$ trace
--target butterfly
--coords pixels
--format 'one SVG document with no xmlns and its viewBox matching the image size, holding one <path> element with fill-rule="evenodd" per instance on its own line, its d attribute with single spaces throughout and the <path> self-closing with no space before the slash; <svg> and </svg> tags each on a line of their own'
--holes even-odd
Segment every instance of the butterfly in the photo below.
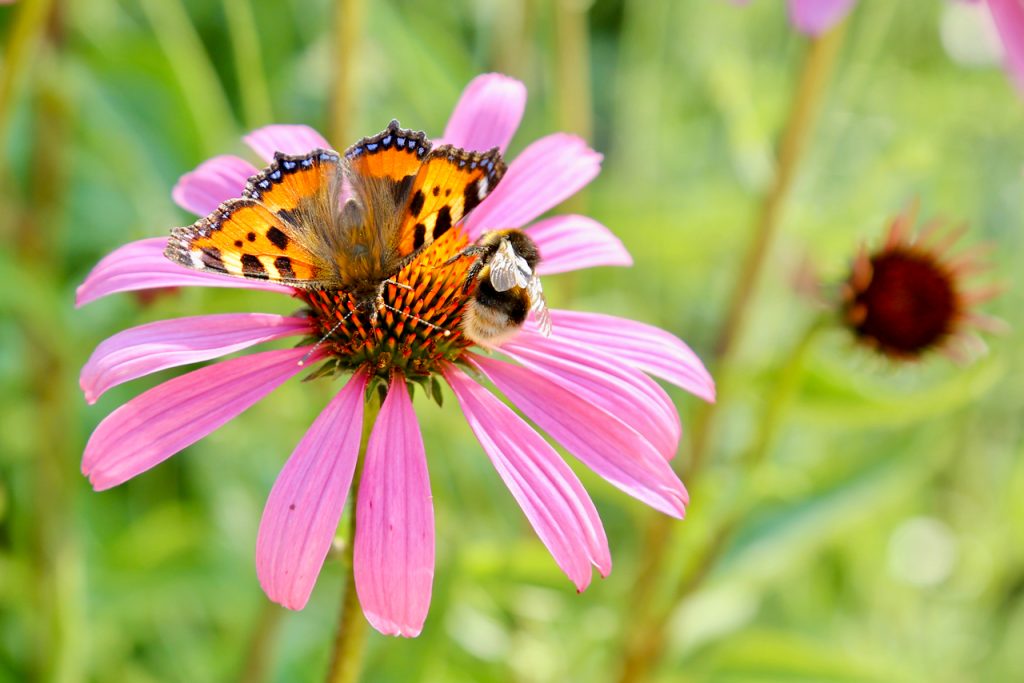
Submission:
<svg viewBox="0 0 1024 683">
<path fill-rule="evenodd" d="M 385 282 L 470 212 L 496 187 L 507 169 L 497 148 L 481 153 L 444 145 L 434 148 L 423 132 L 402 129 L 394 119 L 383 132 L 357 142 L 341 155 L 331 150 L 316 149 L 301 155 L 275 154 L 273 163 L 249 180 L 242 196 L 222 203 L 216 211 L 188 226 L 173 229 L 165 254 L 172 261 L 196 270 L 277 282 L 298 288 L 346 291 L 365 303 L 380 299 Z"/>
</svg>

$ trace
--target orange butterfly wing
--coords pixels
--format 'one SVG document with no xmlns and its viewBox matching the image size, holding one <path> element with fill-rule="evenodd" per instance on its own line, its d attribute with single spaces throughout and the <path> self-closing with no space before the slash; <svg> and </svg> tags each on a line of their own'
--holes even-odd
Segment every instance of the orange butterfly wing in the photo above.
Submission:
<svg viewBox="0 0 1024 683">
<path fill-rule="evenodd" d="M 213 213 L 190 226 L 174 228 L 165 255 L 171 260 L 193 269 L 255 279 L 268 280 L 299 287 L 335 287 L 339 281 L 337 271 L 328 255 L 320 221 L 333 221 L 338 194 L 339 158 L 335 152 L 315 150 L 305 155 L 293 156 L 277 154 L 271 166 L 249 179 L 242 198 L 226 201 Z"/>
<path fill-rule="evenodd" d="M 275 159 L 266 169 L 249 179 L 242 196 L 259 202 L 284 219 L 298 225 L 301 218 L 307 217 L 312 219 L 331 218 L 336 208 L 337 193 L 340 186 L 340 158 L 336 152 L 316 148 L 306 154 L 293 156 L 275 152 Z M 319 215 L 328 212 L 327 216 Z"/>
<path fill-rule="evenodd" d="M 397 120 L 392 120 L 386 129 L 378 134 L 361 140 L 346 150 L 345 157 L 350 169 L 356 176 L 364 178 L 386 179 L 400 183 L 410 176 L 416 176 L 424 159 L 432 147 L 424 133 L 401 128 Z"/>
<path fill-rule="evenodd" d="M 317 286 L 332 281 L 331 270 L 320 259 L 294 239 L 296 230 L 265 206 L 251 199 L 243 198 L 227 201 L 214 213 L 190 226 L 174 228 L 164 255 L 182 265 L 198 270 L 254 279 L 269 280 L 295 286 Z"/>
<path fill-rule="evenodd" d="M 411 187 L 408 201 L 403 210 L 398 239 L 399 252 L 403 257 L 412 254 L 442 235 L 471 211 L 491 192 L 504 175 L 506 167 L 497 148 L 484 153 L 467 151 L 446 144 L 429 153 L 424 160 Z"/>
</svg>

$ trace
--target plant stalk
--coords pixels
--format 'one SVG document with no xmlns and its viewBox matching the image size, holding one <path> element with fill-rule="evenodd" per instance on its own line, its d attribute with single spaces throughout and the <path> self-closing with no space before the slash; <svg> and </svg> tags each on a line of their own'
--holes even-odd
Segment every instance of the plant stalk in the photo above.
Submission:
<svg viewBox="0 0 1024 683">
<path fill-rule="evenodd" d="M 362 612 L 355 586 L 354 573 L 354 550 L 358 488 L 370 433 L 381 407 L 382 399 L 377 391 L 373 389 L 365 407 L 362 440 L 352 487 L 350 524 L 349 533 L 342 556 L 347 576 L 342 598 L 338 627 L 335 635 L 326 683 L 356 683 L 359 679 L 367 633 L 367 622 Z"/>
<path fill-rule="evenodd" d="M 335 66 L 334 79 L 331 87 L 328 132 L 334 145 L 345 145 L 353 136 L 353 118 L 356 84 L 357 57 L 360 53 L 364 9 L 363 0 L 337 0 L 334 17 L 334 58 Z"/>
<path fill-rule="evenodd" d="M 696 415 L 692 430 L 691 454 L 687 477 L 690 487 L 696 486 L 710 450 L 715 417 L 728 398 L 728 373 L 737 340 L 743 333 L 745 323 L 756 299 L 756 286 L 773 245 L 802 154 L 810 139 L 845 32 L 845 21 L 825 34 L 813 40 L 808 48 L 781 141 L 775 175 L 755 220 L 753 233 L 722 328 L 713 352 L 711 365 L 717 371 L 720 389 L 718 402 L 706 406 Z M 637 683 L 643 680 L 661 655 L 664 643 L 664 630 L 676 600 L 663 609 L 655 598 L 666 560 L 674 520 L 663 515 L 653 514 L 644 537 L 643 564 L 638 571 L 630 602 L 638 617 L 638 622 L 624 642 L 623 667 L 618 683 Z M 674 593 L 679 597 L 690 593 L 698 586 L 724 544 L 721 534 L 705 551 L 708 560 L 698 562 L 694 576 L 680 578 Z M 765 428 L 760 450 L 766 450 L 775 426 Z M 769 408 L 761 418 L 776 424 L 779 418 L 778 411 Z"/>
</svg>

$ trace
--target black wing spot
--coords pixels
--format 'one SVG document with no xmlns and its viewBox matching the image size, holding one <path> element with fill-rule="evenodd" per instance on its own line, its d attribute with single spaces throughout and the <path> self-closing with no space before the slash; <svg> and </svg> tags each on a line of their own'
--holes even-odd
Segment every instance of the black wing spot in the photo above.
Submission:
<svg viewBox="0 0 1024 683">
<path fill-rule="evenodd" d="M 207 268 L 223 272 L 226 270 L 219 249 L 211 247 L 206 247 L 202 249 L 202 254 L 201 258 L 203 263 Z"/>
<path fill-rule="evenodd" d="M 449 206 L 444 206 L 438 211 L 433 233 L 433 238 L 437 239 L 452 227 L 452 219 Z"/>
<path fill-rule="evenodd" d="M 254 242 L 256 239 L 256 235 L 254 232 L 250 232 L 247 234 L 247 238 L 249 242 Z"/>
<path fill-rule="evenodd" d="M 271 243 L 280 250 L 285 250 L 289 243 L 289 238 L 285 233 L 275 226 L 273 226 L 267 231 L 266 236 Z"/>
<path fill-rule="evenodd" d="M 422 223 L 417 223 L 414 227 L 414 238 L 413 245 L 414 249 L 419 249 L 425 242 L 426 226 Z"/>
<path fill-rule="evenodd" d="M 244 276 L 257 279 L 268 279 L 268 275 L 263 265 L 256 256 L 249 254 L 244 254 L 241 258 L 241 262 Z"/>
<path fill-rule="evenodd" d="M 417 190 L 413 195 L 409 206 L 411 215 L 415 218 L 418 218 L 423 207 L 425 198 L 421 190 Z"/>
<path fill-rule="evenodd" d="M 475 180 L 466 187 L 464 193 L 464 215 L 469 213 L 480 204 L 479 189 L 479 179 Z"/>
<path fill-rule="evenodd" d="M 440 186 L 436 185 L 432 188 L 432 194 L 436 197 L 439 195 L 440 191 Z"/>
<path fill-rule="evenodd" d="M 243 244 L 242 240 L 235 240 L 234 244 L 236 248 L 240 248 L 244 245 Z"/>
<path fill-rule="evenodd" d="M 281 256 L 276 258 L 274 262 L 275 267 L 282 278 L 294 278 L 295 276 L 290 257 Z"/>
</svg>

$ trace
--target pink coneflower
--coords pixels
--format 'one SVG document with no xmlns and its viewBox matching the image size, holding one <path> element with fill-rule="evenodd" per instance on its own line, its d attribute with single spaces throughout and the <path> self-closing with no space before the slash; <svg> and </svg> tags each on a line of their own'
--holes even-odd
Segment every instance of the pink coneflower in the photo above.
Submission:
<svg viewBox="0 0 1024 683">
<path fill-rule="evenodd" d="M 1019 92 L 1024 92 L 1024 0 L 986 0 L 990 12 L 999 34 L 1004 51 L 1004 64 L 1007 72 Z"/>
<path fill-rule="evenodd" d="M 857 0 L 788 0 L 788 10 L 790 21 L 795 28 L 803 33 L 810 35 L 819 35 L 825 32 L 846 17 Z M 746 5 L 750 0 L 733 0 L 734 4 Z"/>
<path fill-rule="evenodd" d="M 537 272 L 546 275 L 589 267 L 631 264 L 629 254 L 607 228 L 584 216 L 561 215 L 530 223 L 586 185 L 598 172 L 602 157 L 573 135 L 553 134 L 533 142 L 512 162 L 498 188 L 470 215 L 395 276 L 385 295 L 391 310 L 369 332 L 355 315 L 301 366 L 311 346 L 259 352 L 210 365 L 167 381 L 119 407 L 98 426 L 86 447 L 82 468 L 97 491 L 118 485 L 192 444 L 244 411 L 286 380 L 318 362 L 352 371 L 350 379 L 314 422 L 282 469 L 266 504 L 257 539 L 257 575 L 269 598 L 295 610 L 305 606 L 335 534 L 355 472 L 367 386 L 388 386 L 367 446 L 355 511 L 354 576 L 361 605 L 370 623 L 382 633 L 412 636 L 420 633 L 429 605 L 434 567 L 434 517 L 424 449 L 406 381 L 441 378 L 450 385 L 473 431 L 556 563 L 581 591 L 589 584 L 593 565 L 605 576 L 612 568 L 608 545 L 597 511 L 578 479 L 547 440 L 479 381 L 489 380 L 532 421 L 583 463 L 622 490 L 666 514 L 682 518 L 689 497 L 669 463 L 681 438 L 678 415 L 664 390 L 644 373 L 661 377 L 706 400 L 714 400 L 714 383 L 695 354 L 672 334 L 638 322 L 592 313 L 552 310 L 553 334 L 547 338 L 528 325 L 499 349 L 513 364 L 471 344 L 457 329 L 464 306 L 465 262 L 448 260 L 487 229 L 521 227 L 539 246 L 542 260 Z M 306 317 L 237 313 L 162 321 L 126 330 L 101 343 L 82 371 L 81 384 L 89 403 L 117 384 L 170 367 L 207 360 L 286 336 L 314 339 L 335 325 L 340 292 L 305 293 L 265 282 L 224 277 L 185 269 L 164 258 L 165 236 L 127 244 L 103 259 L 78 290 L 78 305 L 115 292 L 190 285 L 263 289 L 297 297 L 309 306 Z M 442 140 L 469 149 L 505 148 L 519 124 L 526 102 L 525 86 L 511 78 L 494 74 L 478 77 L 464 90 Z M 256 167 L 239 157 L 221 156 L 205 162 L 181 179 L 172 195 L 179 205 L 201 216 L 214 210 L 222 200 L 239 195 Z M 244 139 L 262 160 L 270 161 L 275 151 L 294 154 L 331 146 L 306 126 L 274 125 L 253 132 Z M 409 320 L 411 316 L 445 329 L 448 335 Z"/>
<path fill-rule="evenodd" d="M 918 209 L 913 205 L 893 219 L 884 244 L 874 251 L 861 250 L 842 289 L 844 321 L 860 342 L 895 360 L 914 360 L 933 350 L 939 350 L 956 360 L 966 360 L 983 345 L 973 328 L 996 330 L 1000 328 L 998 321 L 978 313 L 973 309 L 999 292 L 997 287 L 970 287 L 966 280 L 988 270 L 979 257 L 979 248 L 950 254 L 964 230 L 943 231 L 942 222 L 932 221 L 916 235 L 912 230 Z"/>
<path fill-rule="evenodd" d="M 1024 92 L 1024 0 L 962 0 L 971 4 L 979 4 L 983 2 L 987 7 L 998 32 L 1003 49 L 1005 70 L 1019 92 Z M 788 11 L 791 24 L 802 33 L 813 36 L 818 36 L 826 32 L 845 18 L 856 4 L 856 0 L 788 0 Z M 746 5 L 750 0 L 732 0 L 735 4 Z"/>
</svg>

